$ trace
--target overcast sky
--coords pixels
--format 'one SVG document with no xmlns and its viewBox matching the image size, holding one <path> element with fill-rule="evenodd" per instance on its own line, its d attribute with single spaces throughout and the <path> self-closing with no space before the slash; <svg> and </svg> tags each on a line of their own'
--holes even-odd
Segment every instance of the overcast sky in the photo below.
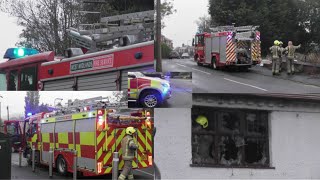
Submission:
<svg viewBox="0 0 320 180">
<path fill-rule="evenodd" d="M 112 96 L 112 92 L 104 91 L 92 91 L 88 92 L 74 91 L 61 92 L 57 91 L 41 91 L 40 94 L 40 104 L 42 103 L 46 104 L 53 105 L 54 103 L 55 98 L 61 98 L 63 99 L 62 104 L 64 105 L 70 99 L 85 99 L 95 97 L 104 96 L 102 97 Z M 2 91 L 0 94 L 3 98 L 0 97 L 1 107 L 1 115 L 2 119 L 7 119 L 7 112 L 6 107 L 9 106 L 9 114 L 11 117 L 16 116 L 25 114 L 24 113 L 24 104 L 25 106 L 24 97 L 26 96 L 26 92 L 18 91 L 19 92 L 11 91 Z"/>
<path fill-rule="evenodd" d="M 7 14 L 2 12 L 0 12 L 0 20 L 1 24 L 0 33 L 0 61 L 1 63 L 3 61 L 3 57 L 6 50 L 7 49 L 13 47 L 17 47 L 14 45 L 18 42 L 19 38 L 19 34 L 22 32 L 22 28 L 18 26 L 17 25 L 17 18 L 11 17 Z"/>
<path fill-rule="evenodd" d="M 173 0 L 174 7 L 177 11 L 176 13 L 165 18 L 164 21 L 166 26 L 163 30 L 162 34 L 173 41 L 174 47 L 182 46 L 182 43 L 191 45 L 193 36 L 197 33 L 197 27 L 196 22 L 199 18 L 205 15 L 209 16 L 208 11 L 209 0 Z"/>
</svg>

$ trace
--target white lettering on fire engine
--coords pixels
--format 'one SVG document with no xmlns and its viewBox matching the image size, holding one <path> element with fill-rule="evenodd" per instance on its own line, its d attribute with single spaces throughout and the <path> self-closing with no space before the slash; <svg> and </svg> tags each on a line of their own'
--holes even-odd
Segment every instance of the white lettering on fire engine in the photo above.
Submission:
<svg viewBox="0 0 320 180">
<path fill-rule="evenodd" d="M 108 54 L 110 55 L 105 55 L 88 59 L 81 60 L 77 61 L 74 61 L 70 63 L 70 73 L 80 72 L 84 72 L 90 70 L 100 69 L 113 67 L 114 63 L 114 54 Z"/>
</svg>

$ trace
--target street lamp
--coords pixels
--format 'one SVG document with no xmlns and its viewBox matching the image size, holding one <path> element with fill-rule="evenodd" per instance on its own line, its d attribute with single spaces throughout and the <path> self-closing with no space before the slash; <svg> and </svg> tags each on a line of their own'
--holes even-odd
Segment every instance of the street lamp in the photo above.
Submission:
<svg viewBox="0 0 320 180">
<path fill-rule="evenodd" d="M 156 48 L 157 52 L 156 65 L 156 72 L 162 72 L 162 68 L 161 53 L 161 0 L 157 0 L 156 7 Z"/>
</svg>

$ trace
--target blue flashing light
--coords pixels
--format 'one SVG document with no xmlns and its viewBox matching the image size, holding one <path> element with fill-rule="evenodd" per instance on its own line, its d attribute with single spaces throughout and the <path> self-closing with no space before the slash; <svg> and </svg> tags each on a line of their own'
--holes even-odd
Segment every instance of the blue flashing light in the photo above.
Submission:
<svg viewBox="0 0 320 180">
<path fill-rule="evenodd" d="M 5 59 L 10 59 L 8 60 L 21 58 L 23 57 L 32 55 L 39 54 L 39 51 L 35 49 L 29 48 L 8 48 L 4 56 Z"/>
<path fill-rule="evenodd" d="M 28 117 L 32 116 L 32 113 L 30 112 L 28 113 L 27 114 Z"/>
<path fill-rule="evenodd" d="M 170 88 L 170 85 L 166 83 L 162 83 L 163 91 L 163 95 L 166 95 L 168 92 Z"/>
</svg>

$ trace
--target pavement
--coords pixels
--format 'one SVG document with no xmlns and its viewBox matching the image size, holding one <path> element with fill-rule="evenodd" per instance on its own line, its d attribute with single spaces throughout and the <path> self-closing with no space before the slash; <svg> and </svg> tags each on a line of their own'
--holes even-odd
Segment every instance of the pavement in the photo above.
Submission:
<svg viewBox="0 0 320 180">
<path fill-rule="evenodd" d="M 160 108 L 191 108 L 192 102 L 192 80 L 190 79 L 169 79 L 172 91 L 172 96 L 164 102 Z M 136 103 L 130 102 L 129 103 L 129 108 L 137 107 Z"/>
<path fill-rule="evenodd" d="M 276 93 L 297 94 L 320 93 L 320 78 L 310 78 L 309 76 L 298 74 L 288 77 L 284 71 L 280 76 L 272 76 L 271 72 L 266 68 L 259 65 L 255 66 L 248 71 L 250 72 L 242 72 L 215 70 L 205 66 L 199 66 L 191 59 L 177 59 L 169 60 L 165 59 L 162 64 L 164 72 L 168 71 L 183 72 L 193 72 L 193 92 L 196 93 Z"/>
<path fill-rule="evenodd" d="M 49 171 L 47 166 L 40 167 L 36 167 L 36 168 L 35 172 L 32 172 L 32 167 L 27 164 L 26 159 L 22 158 L 22 167 L 19 167 L 19 155 L 18 153 L 14 153 L 12 154 L 11 175 L 11 179 L 57 179 L 69 180 L 73 178 L 71 173 L 66 176 L 62 176 L 55 172 L 55 169 L 53 172 L 53 177 L 51 178 L 48 175 Z M 134 169 L 134 173 L 135 179 L 154 179 L 154 169 L 155 168 L 152 167 L 143 169 L 135 170 Z M 113 175 L 105 175 L 107 176 L 101 176 L 93 177 L 87 178 L 89 177 L 82 177 L 78 179 L 111 179 Z"/>
</svg>

